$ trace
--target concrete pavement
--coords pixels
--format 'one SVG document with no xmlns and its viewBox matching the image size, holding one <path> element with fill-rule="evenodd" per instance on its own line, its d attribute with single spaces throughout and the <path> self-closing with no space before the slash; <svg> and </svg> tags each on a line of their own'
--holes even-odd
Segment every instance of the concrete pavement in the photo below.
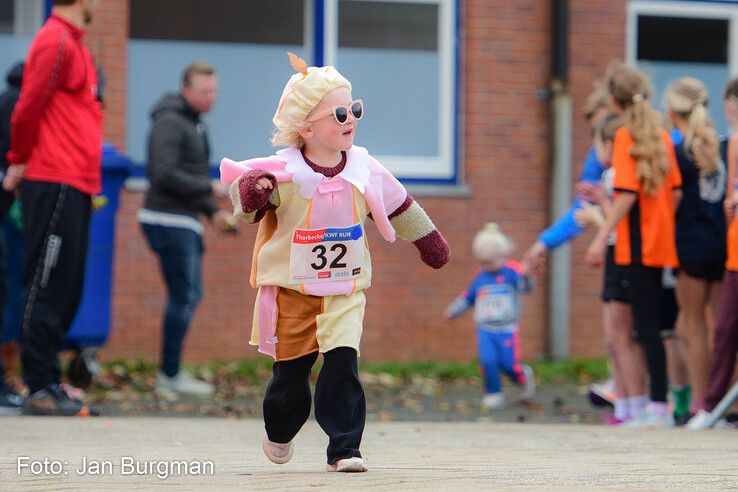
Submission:
<svg viewBox="0 0 738 492">
<path fill-rule="evenodd" d="M 339 474 L 324 472 L 326 436 L 312 419 L 298 435 L 293 460 L 285 465 L 273 465 L 263 456 L 260 444 L 264 426 L 260 420 L 132 418 L 66 419 L 20 417 L 0 418 L 0 490 L 154 490 L 165 489 L 190 490 L 499 490 L 688 489 L 738 489 L 738 433 L 734 430 L 688 431 L 683 429 L 635 430 L 579 425 L 556 425 L 473 423 L 414 423 L 368 422 L 362 448 L 370 472 L 359 474 Z"/>
</svg>

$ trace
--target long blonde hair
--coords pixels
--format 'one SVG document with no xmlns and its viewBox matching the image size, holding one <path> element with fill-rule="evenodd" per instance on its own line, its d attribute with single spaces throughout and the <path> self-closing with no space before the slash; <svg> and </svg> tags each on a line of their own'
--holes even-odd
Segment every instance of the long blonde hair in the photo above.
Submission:
<svg viewBox="0 0 738 492">
<path fill-rule="evenodd" d="M 632 66 L 624 64 L 618 64 L 610 68 L 605 76 L 606 86 L 610 94 L 623 111 L 624 124 L 628 130 L 634 142 L 630 150 L 630 155 L 636 162 L 636 178 L 641 182 L 644 193 L 651 195 L 655 194 L 663 182 L 664 178 L 670 171 L 670 165 L 666 149 L 661 136 L 661 121 L 659 116 L 653 109 L 648 99 L 651 93 L 650 81 L 640 70 Z"/>
<path fill-rule="evenodd" d="M 684 137 L 684 150 L 693 157 L 701 176 L 706 176 L 716 171 L 720 157 L 718 136 L 708 115 L 706 107 L 708 100 L 708 94 L 705 85 L 699 80 L 689 77 L 684 77 L 671 82 L 664 93 L 664 100 L 668 108 L 687 121 L 688 129 Z"/>
</svg>

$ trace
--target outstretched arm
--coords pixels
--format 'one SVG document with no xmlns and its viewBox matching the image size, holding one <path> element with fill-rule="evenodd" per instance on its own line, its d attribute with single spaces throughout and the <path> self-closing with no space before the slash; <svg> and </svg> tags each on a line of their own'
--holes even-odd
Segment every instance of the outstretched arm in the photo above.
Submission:
<svg viewBox="0 0 738 492">
<path fill-rule="evenodd" d="M 448 319 L 451 319 L 459 316 L 465 312 L 466 310 L 470 308 L 472 304 L 467 300 L 466 291 L 453 300 L 448 306 L 444 312 L 444 316 Z"/>
<path fill-rule="evenodd" d="M 451 259 L 450 245 L 437 229 L 427 214 L 409 194 L 404 203 L 396 210 L 389 215 L 390 222 L 395 230 L 398 237 L 402 239 L 413 243 L 420 253 L 422 262 L 438 270 Z"/>
</svg>

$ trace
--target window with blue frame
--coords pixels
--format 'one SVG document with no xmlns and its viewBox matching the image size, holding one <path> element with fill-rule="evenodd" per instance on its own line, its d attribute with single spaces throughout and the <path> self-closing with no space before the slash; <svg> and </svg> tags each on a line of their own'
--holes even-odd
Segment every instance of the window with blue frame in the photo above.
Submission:
<svg viewBox="0 0 738 492">
<path fill-rule="evenodd" d="M 131 0 L 127 128 L 128 151 L 135 161 L 144 162 L 150 108 L 164 92 L 178 90 L 180 72 L 188 62 L 198 59 L 209 61 L 218 68 L 220 85 L 219 101 L 206 120 L 209 127 L 215 162 L 223 156 L 241 159 L 274 153 L 269 140 L 272 130 L 271 119 L 283 86 L 292 72 L 285 53 L 292 50 L 311 64 L 333 64 L 353 82 L 354 96 L 364 98 L 368 114 L 361 123 L 355 143 L 365 147 L 400 178 L 412 182 L 455 184 L 457 180 L 456 143 L 457 124 L 456 57 L 456 0 L 210 0 L 206 2 L 195 0 Z"/>
</svg>

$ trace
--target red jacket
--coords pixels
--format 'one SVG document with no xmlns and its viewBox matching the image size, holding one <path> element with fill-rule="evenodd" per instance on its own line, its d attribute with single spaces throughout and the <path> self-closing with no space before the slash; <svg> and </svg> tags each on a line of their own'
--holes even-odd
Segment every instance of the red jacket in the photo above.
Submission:
<svg viewBox="0 0 738 492">
<path fill-rule="evenodd" d="M 97 98 L 98 84 L 97 75 L 90 52 L 82 42 L 83 31 L 59 16 L 52 15 L 39 32 L 32 43 L 23 76 L 20 97 L 13 114 L 11 126 L 11 145 L 6 157 L 10 164 L 26 164 L 25 179 L 67 184 L 85 193 L 94 194 L 101 190 L 101 160 L 103 125 L 102 109 Z"/>
</svg>

